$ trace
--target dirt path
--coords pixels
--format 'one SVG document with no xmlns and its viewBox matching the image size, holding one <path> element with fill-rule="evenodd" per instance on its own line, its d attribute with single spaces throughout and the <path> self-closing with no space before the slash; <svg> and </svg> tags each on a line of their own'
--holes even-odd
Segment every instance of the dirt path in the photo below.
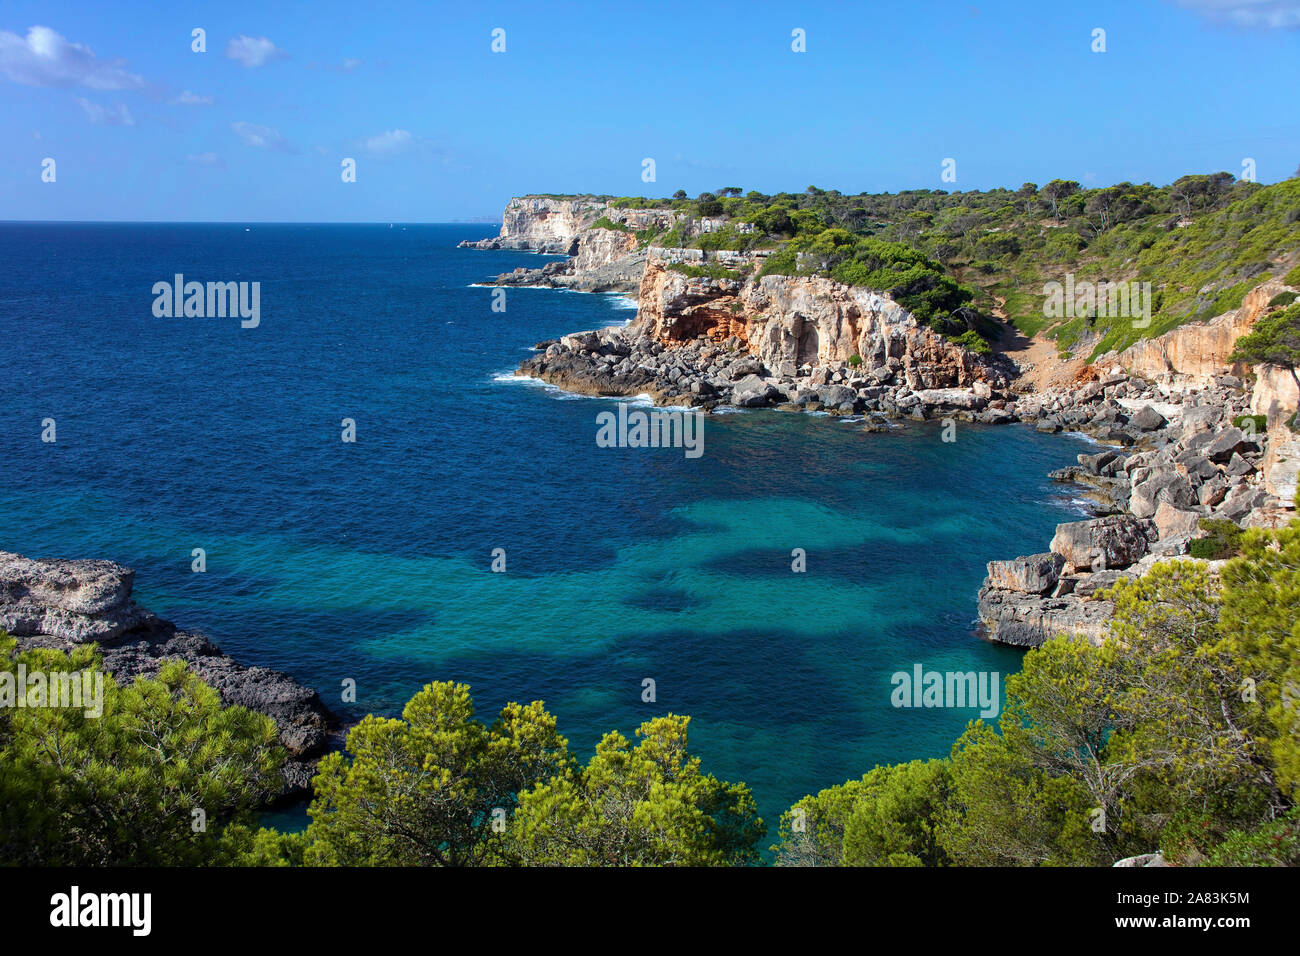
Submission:
<svg viewBox="0 0 1300 956">
<path fill-rule="evenodd" d="M 1069 385 L 1076 381 L 1086 366 L 1085 358 L 1061 360 L 1055 342 L 1042 336 L 1026 337 L 1007 320 L 1003 299 L 995 297 L 994 315 L 1002 322 L 1002 336 L 993 346 L 995 351 L 1014 361 L 1021 371 L 1011 386 L 1015 392 L 1040 392 L 1053 387 Z"/>
</svg>

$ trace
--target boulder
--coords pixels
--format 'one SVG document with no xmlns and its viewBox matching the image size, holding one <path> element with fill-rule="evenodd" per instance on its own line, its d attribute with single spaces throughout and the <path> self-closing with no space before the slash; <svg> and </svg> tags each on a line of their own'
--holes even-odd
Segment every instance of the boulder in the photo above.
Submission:
<svg viewBox="0 0 1300 956">
<path fill-rule="evenodd" d="M 1257 446 L 1246 439 L 1241 430 L 1235 427 L 1230 427 L 1219 432 L 1205 448 L 1204 453 L 1207 458 L 1218 463 L 1225 463 L 1231 460 L 1234 455 L 1250 450 L 1257 450 Z"/>
<path fill-rule="evenodd" d="M 758 359 L 751 356 L 747 356 L 732 363 L 726 374 L 733 380 L 738 381 L 747 377 L 760 375 L 763 370 L 762 364 Z"/>
<path fill-rule="evenodd" d="M 1137 518 L 1148 518 L 1154 515 L 1160 501 L 1166 501 L 1180 508 L 1188 508 L 1199 502 L 1188 478 L 1171 465 L 1160 465 L 1146 470 L 1133 472 L 1133 484 L 1128 508 Z"/>
<path fill-rule="evenodd" d="M 1102 474 L 1105 467 L 1115 461 L 1118 457 L 1117 453 L 1110 451 L 1105 451 L 1095 454 L 1081 454 L 1077 456 L 1078 463 L 1090 474 L 1096 476 Z"/>
<path fill-rule="evenodd" d="M 1219 473 L 1218 469 L 1213 462 L 1202 454 L 1200 450 L 1190 450 L 1179 454 L 1175 459 L 1175 463 L 1180 473 L 1196 484 L 1211 479 Z"/>
<path fill-rule="evenodd" d="M 112 562 L 92 560 L 32 560 L 16 554 L 0 551 L 0 629 L 16 637 L 39 635 L 55 636 L 74 644 L 107 640 L 141 625 L 153 617 L 149 612 L 136 606 L 130 599 L 135 571 Z"/>
<path fill-rule="evenodd" d="M 847 403 L 851 405 L 859 401 L 859 396 L 856 390 L 850 387 L 841 385 L 830 385 L 818 389 L 817 393 L 820 401 L 826 406 L 833 406 L 837 407 Z"/>
<path fill-rule="evenodd" d="M 1147 539 L 1142 523 L 1131 515 L 1113 515 L 1105 517 L 1058 525 L 1050 546 L 1052 552 L 1062 556 L 1068 571 L 1095 571 L 1127 567 L 1143 555 L 1147 549 Z"/>
<path fill-rule="evenodd" d="M 1163 856 L 1161 850 L 1156 852 L 1120 859 L 1114 863 L 1112 867 L 1123 868 L 1135 868 L 1166 867 L 1170 866 Z"/>
<path fill-rule="evenodd" d="M 1197 492 L 1199 503 L 1204 506 L 1211 507 L 1216 506 L 1224 500 L 1228 489 L 1227 480 L 1219 473 L 1199 487 Z"/>
<path fill-rule="evenodd" d="M 1167 423 L 1165 417 L 1149 405 L 1145 405 L 1130 417 L 1129 424 L 1140 431 L 1148 432 L 1157 430 L 1164 427 Z"/>
<path fill-rule="evenodd" d="M 1158 506 L 1153 518 L 1160 539 L 1192 535 L 1199 530 L 1199 521 L 1202 516 L 1199 512 L 1177 508 L 1166 501 L 1161 501 Z"/>
<path fill-rule="evenodd" d="M 973 410 L 983 406 L 984 400 L 977 396 L 973 390 L 957 388 L 942 388 L 938 389 L 922 389 L 916 393 L 924 405 L 945 408 L 955 408 Z"/>
<path fill-rule="evenodd" d="M 93 614 L 122 606 L 128 599 L 134 582 L 134 571 L 121 565 L 106 561 L 32 560 L 16 554 L 0 552 L 0 603 L 9 604 L 25 600 L 79 614 Z"/>
<path fill-rule="evenodd" d="M 1224 474 L 1234 477 L 1240 477 L 1252 474 L 1255 470 L 1254 466 L 1239 454 L 1234 452 L 1223 469 Z"/>
</svg>

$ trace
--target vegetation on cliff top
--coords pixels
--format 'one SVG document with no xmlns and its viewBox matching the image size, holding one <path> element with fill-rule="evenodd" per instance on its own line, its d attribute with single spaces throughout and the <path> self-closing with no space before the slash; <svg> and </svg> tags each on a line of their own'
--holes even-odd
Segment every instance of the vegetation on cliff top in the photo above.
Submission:
<svg viewBox="0 0 1300 956">
<path fill-rule="evenodd" d="M 983 191 L 912 190 L 894 193 L 852 195 L 811 186 L 802 193 L 765 194 L 728 187 L 690 199 L 681 191 L 669 199 L 598 197 L 618 208 L 672 209 L 680 221 L 656 242 L 707 249 L 776 250 L 766 273 L 813 273 L 887 290 L 895 275 L 877 275 L 875 266 L 856 266 L 865 239 L 897 244 L 922 258 L 914 265 L 927 271 L 921 292 L 924 318 L 949 332 L 970 328 L 989 338 L 995 330 L 973 317 L 1002 310 L 1022 333 L 1049 335 L 1065 353 L 1086 349 L 1093 357 L 1191 321 L 1204 320 L 1239 306 L 1247 290 L 1272 276 L 1300 286 L 1300 178 L 1264 186 L 1222 173 L 1185 176 L 1166 186 L 1126 183 L 1093 189 L 1065 180 Z M 1064 282 L 1068 273 L 1079 282 L 1150 282 L 1153 296 L 1150 325 L 1094 312 L 1048 318 L 1044 313 L 1047 282 Z M 708 233 L 691 228 L 702 218 L 726 220 Z"/>
</svg>

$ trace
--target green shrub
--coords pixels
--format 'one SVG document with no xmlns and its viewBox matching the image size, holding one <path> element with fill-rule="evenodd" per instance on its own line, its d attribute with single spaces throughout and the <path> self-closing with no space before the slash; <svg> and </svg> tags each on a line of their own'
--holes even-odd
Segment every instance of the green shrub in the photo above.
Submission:
<svg viewBox="0 0 1300 956">
<path fill-rule="evenodd" d="M 1268 307 L 1284 307 L 1288 306 L 1300 298 L 1300 294 L 1292 291 L 1283 291 L 1274 296 L 1268 303 Z"/>
<path fill-rule="evenodd" d="M 1293 808 L 1286 816 L 1250 830 L 1240 830 L 1230 833 L 1222 843 L 1208 854 L 1204 866 L 1300 866 L 1300 809 Z"/>
<path fill-rule="evenodd" d="M 1244 431 L 1252 431 L 1256 434 L 1262 434 L 1266 431 L 1267 425 L 1267 417 L 1263 415 L 1250 415 L 1246 414 L 1237 416 L 1233 418 L 1233 425 L 1238 428 Z"/>
<path fill-rule="evenodd" d="M 1282 277 L 1282 282 L 1289 286 L 1300 286 L 1300 264 L 1298 264 Z"/>
<path fill-rule="evenodd" d="M 722 280 L 740 280 L 744 278 L 744 273 L 714 264 L 692 265 L 682 262 L 669 263 L 667 268 L 693 278 L 708 278 Z"/>
<path fill-rule="evenodd" d="M 950 339 L 955 343 L 969 350 L 981 355 L 991 354 L 992 350 L 991 344 L 977 332 L 972 329 Z"/>
<path fill-rule="evenodd" d="M 658 237 L 657 245 L 664 248 L 681 248 L 684 244 L 684 238 L 680 227 L 675 226 Z"/>
<path fill-rule="evenodd" d="M 857 354 L 852 354 L 848 360 L 850 366 L 857 367 L 862 364 L 862 360 L 861 356 Z"/>
<path fill-rule="evenodd" d="M 616 223 L 605 216 L 601 216 L 591 224 L 591 229 L 604 229 L 625 232 L 632 232 L 631 228 L 622 223 Z"/>
<path fill-rule="evenodd" d="M 1198 523 L 1201 530 L 1207 532 L 1207 536 L 1194 539 L 1189 543 L 1189 553 L 1192 557 L 1205 560 L 1221 560 L 1241 554 L 1241 545 L 1242 529 L 1229 521 L 1201 518 Z"/>
</svg>

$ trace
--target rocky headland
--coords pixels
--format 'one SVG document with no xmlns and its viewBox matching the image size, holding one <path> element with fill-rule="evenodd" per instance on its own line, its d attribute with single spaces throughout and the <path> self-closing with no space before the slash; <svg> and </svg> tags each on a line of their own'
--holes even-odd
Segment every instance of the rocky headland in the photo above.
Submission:
<svg viewBox="0 0 1300 956">
<path fill-rule="evenodd" d="M 608 202 L 527 197 L 510 202 L 500 236 L 467 246 L 566 252 L 570 259 L 499 276 L 496 282 L 604 290 L 610 275 L 637 276 L 638 313 L 628 326 L 581 331 L 539 344 L 516 372 L 582 394 L 612 396 L 650 395 L 657 404 L 692 406 L 708 411 L 721 406 L 824 412 L 855 417 L 864 431 L 878 431 L 898 420 L 947 420 L 989 424 L 1025 423 L 1044 431 L 1088 434 L 1099 447 L 1051 476 L 1081 486 L 1096 517 L 1060 525 L 1046 552 L 991 562 L 978 602 L 982 632 L 993 641 L 1031 648 L 1060 633 L 1103 640 L 1114 608 L 1100 595 L 1121 576 L 1141 574 L 1157 561 L 1187 557 L 1193 540 L 1207 535 L 1202 518 L 1243 527 L 1280 525 L 1294 515 L 1300 439 L 1289 426 L 1298 405 L 1293 377 L 1271 366 L 1250 369 L 1228 362 L 1234 344 L 1288 287 L 1273 279 L 1254 288 L 1238 308 L 1206 322 L 1188 324 L 1087 363 L 1062 361 L 1053 385 L 1036 391 L 1012 352 L 977 353 L 932 330 L 887 294 L 814 276 L 760 275 L 767 252 L 706 251 L 638 243 L 635 234 L 591 224 L 622 221 L 634 228 L 684 224 L 662 221 L 668 211 L 615 209 Z M 697 235 L 717 226 L 699 219 L 685 225 Z"/>
<path fill-rule="evenodd" d="M 288 757 L 283 771 L 285 782 L 279 799 L 297 799 L 308 795 L 317 760 L 328 750 L 339 722 L 323 704 L 317 692 L 279 671 L 237 663 L 201 634 L 185 631 L 139 606 L 130 598 L 136 572 L 119 564 L 101 560 L 36 560 L 0 551 L 0 629 L 17 639 L 20 649 L 43 647 L 67 651 L 80 644 L 96 642 L 102 655 L 104 669 L 120 683 L 156 675 L 166 659 L 182 659 L 208 684 L 218 691 L 224 704 L 242 706 L 273 718 Z"/>
</svg>

